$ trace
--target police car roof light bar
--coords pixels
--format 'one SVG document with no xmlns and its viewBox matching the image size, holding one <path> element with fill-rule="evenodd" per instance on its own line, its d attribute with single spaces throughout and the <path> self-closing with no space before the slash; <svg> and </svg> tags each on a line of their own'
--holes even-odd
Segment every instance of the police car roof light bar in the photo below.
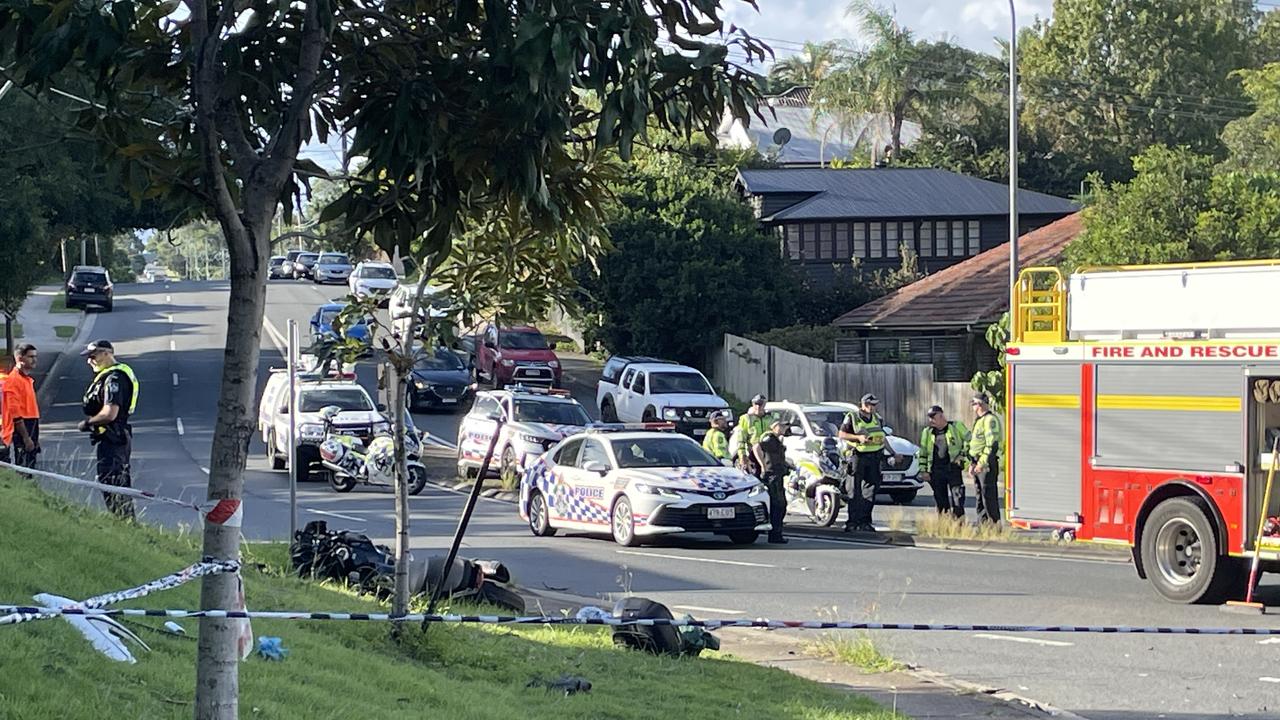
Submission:
<svg viewBox="0 0 1280 720">
<path fill-rule="evenodd" d="M 586 432 L 600 433 L 605 432 L 650 431 L 674 431 L 676 427 L 675 423 L 665 422 L 649 422 L 647 423 L 593 423 L 585 427 Z"/>
</svg>

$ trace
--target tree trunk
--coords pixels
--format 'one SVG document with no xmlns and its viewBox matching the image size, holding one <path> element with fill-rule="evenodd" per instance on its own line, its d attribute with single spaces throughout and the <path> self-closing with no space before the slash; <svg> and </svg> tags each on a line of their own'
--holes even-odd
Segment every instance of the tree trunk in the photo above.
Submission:
<svg viewBox="0 0 1280 720">
<path fill-rule="evenodd" d="M 268 215 L 243 224 L 235 219 L 221 222 L 230 251 L 231 277 L 227 331 L 217 415 L 209 467 L 208 500 L 241 499 L 250 438 L 254 431 L 254 404 L 262 322 L 265 310 Z M 198 720 L 231 719 L 238 717 L 238 655 L 237 638 L 241 621 L 202 617 L 199 627 L 195 716 Z M 204 522 L 203 557 L 239 560 L 240 528 Z M 237 576 L 228 574 L 207 576 L 202 582 L 201 609 L 233 608 L 237 600 Z"/>
<path fill-rule="evenodd" d="M 393 423 L 395 462 L 395 474 L 394 479 L 396 536 L 393 604 L 392 614 L 408 614 L 410 591 L 409 584 L 409 548 L 410 543 L 408 493 L 408 473 L 406 451 L 404 442 L 405 426 L 405 376 L 393 362 L 391 366 L 390 392 Z M 411 357 L 412 347 L 411 342 L 405 341 L 406 357 Z"/>
<path fill-rule="evenodd" d="M 900 154 L 901 146 L 901 133 L 905 115 L 905 110 L 901 108 L 896 108 L 892 116 L 891 141 L 893 156 L 891 164 L 896 163 Z"/>
<path fill-rule="evenodd" d="M 12 325 L 13 319 L 12 315 L 5 313 L 5 334 L 6 350 L 5 359 L 13 358 L 15 349 Z M 0 367 L 4 367 L 1 363 Z"/>
</svg>

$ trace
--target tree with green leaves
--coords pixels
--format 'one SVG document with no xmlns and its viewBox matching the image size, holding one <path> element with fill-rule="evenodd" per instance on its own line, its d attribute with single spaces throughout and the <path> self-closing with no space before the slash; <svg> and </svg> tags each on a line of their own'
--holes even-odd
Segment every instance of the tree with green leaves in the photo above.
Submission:
<svg viewBox="0 0 1280 720">
<path fill-rule="evenodd" d="M 1258 70 L 1241 70 L 1237 72 L 1254 107 L 1254 113 L 1228 123 L 1222 132 L 1222 140 L 1228 152 L 1227 166 L 1238 169 L 1249 168 L 1280 168 L 1280 59 Z"/>
<path fill-rule="evenodd" d="M 1151 145 L 1186 146 L 1196 152 L 1212 154 L 1218 150 L 1218 136 L 1225 124 L 1250 112 L 1238 81 L 1230 77 L 1234 70 L 1249 67 L 1253 57 L 1253 30 L 1259 16 L 1251 4 L 1232 0 L 1055 0 L 1052 18 L 1039 23 L 1021 39 L 1020 74 L 1027 99 L 1024 120 L 1054 140 L 1054 150 L 1080 159 L 1087 170 L 1100 172 L 1105 180 L 1124 180 L 1134 173 L 1130 160 Z"/>
<path fill-rule="evenodd" d="M 14 62 L 4 73 L 39 94 L 68 77 L 91 79 L 97 104 L 83 108 L 77 126 L 98 142 L 135 198 L 164 197 L 218 222 L 229 252 L 231 272 L 228 327 L 207 493 L 209 500 L 239 503 L 250 439 L 272 222 L 279 206 L 290 216 L 301 186 L 324 170 L 298 156 L 302 145 L 340 129 L 353 135 L 349 155 L 366 158 L 346 193 L 329 205 L 321 220 L 347 219 L 352 227 L 371 232 L 379 247 L 426 259 L 424 277 L 448 256 L 454 238 L 496 215 L 539 237 L 598 226 L 603 198 L 599 178 L 612 150 L 625 162 L 651 124 L 679 135 L 713 134 L 726 108 L 745 120 L 756 100 L 756 77 L 728 58 L 731 47 L 751 60 L 762 60 L 767 48 L 742 33 L 726 29 L 720 4 L 712 0 L 643 0 L 602 8 L 597 0 L 523 0 L 507 3 L 429 0 L 306 2 L 187 0 L 179 4 L 158 0 L 91 0 L 71 6 L 47 0 L 0 0 L 0 45 Z M 232 621 L 201 618 L 194 713 L 197 718 L 235 718 L 239 688 Z M 202 551 L 211 558 L 239 557 L 239 528 L 205 522 Z M 202 608 L 232 607 L 236 599 L 236 579 L 214 575 L 203 580 Z M 407 495 L 397 481 L 397 546 L 407 544 Z M 408 603 L 397 591 L 395 609 Z"/>
<path fill-rule="evenodd" d="M 780 92 L 792 87 L 813 87 L 826 78 L 837 64 L 841 50 L 836 42 L 825 42 L 819 43 L 805 42 L 803 48 L 799 53 L 778 61 L 770 67 L 767 78 L 774 89 Z"/>
<path fill-rule="evenodd" d="M 0 275 L 0 312 L 4 314 L 6 358 L 13 358 L 14 338 L 12 325 L 26 300 L 30 289 L 48 270 L 48 261 L 53 248 L 47 237 L 46 221 L 42 214 L 40 194 L 29 177 L 0 175 L 0 196 L 3 200 L 3 210 L 0 214 L 0 266 L 5 269 Z"/>
</svg>

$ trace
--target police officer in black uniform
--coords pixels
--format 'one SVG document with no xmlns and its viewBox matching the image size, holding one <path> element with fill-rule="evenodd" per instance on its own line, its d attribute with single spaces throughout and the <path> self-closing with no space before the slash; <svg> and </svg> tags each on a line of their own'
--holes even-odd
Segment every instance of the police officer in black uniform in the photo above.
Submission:
<svg viewBox="0 0 1280 720">
<path fill-rule="evenodd" d="M 130 367 L 115 360 L 113 343 L 105 340 L 99 340 L 89 344 L 81 353 L 95 372 L 93 380 L 83 396 L 83 412 L 88 417 L 79 424 L 79 429 L 90 434 L 90 442 L 96 447 L 97 465 L 97 481 L 104 484 L 131 488 L 130 466 L 132 430 L 129 420 L 136 406 L 137 379 Z M 104 502 L 110 511 L 124 518 L 135 518 L 132 498 L 104 491 Z"/>
</svg>

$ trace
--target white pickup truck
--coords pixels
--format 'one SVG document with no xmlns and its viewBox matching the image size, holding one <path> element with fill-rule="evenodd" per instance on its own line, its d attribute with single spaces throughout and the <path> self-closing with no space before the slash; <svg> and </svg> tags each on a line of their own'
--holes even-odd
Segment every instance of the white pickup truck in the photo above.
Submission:
<svg viewBox="0 0 1280 720">
<path fill-rule="evenodd" d="M 356 436 L 364 443 L 368 443 L 375 433 L 390 431 L 390 424 L 364 388 L 346 373 L 333 377 L 324 377 L 314 374 L 300 374 L 296 387 L 298 415 L 296 419 L 297 447 L 293 454 L 289 449 L 288 373 L 281 369 L 272 369 L 259 406 L 258 428 L 266 448 L 266 456 L 274 470 L 285 469 L 292 455 L 298 463 L 298 481 L 308 480 L 311 465 L 320 462 L 319 445 L 324 439 L 324 420 L 319 412 L 326 406 L 337 406 L 342 410 L 333 420 L 333 432 Z"/>
<path fill-rule="evenodd" d="M 597 386 L 597 403 L 602 421 L 607 423 L 666 422 L 674 423 L 678 432 L 699 438 L 707 434 L 710 413 L 729 408 L 728 403 L 717 395 L 705 376 L 693 368 L 647 357 L 614 357 L 607 362 Z"/>
</svg>

